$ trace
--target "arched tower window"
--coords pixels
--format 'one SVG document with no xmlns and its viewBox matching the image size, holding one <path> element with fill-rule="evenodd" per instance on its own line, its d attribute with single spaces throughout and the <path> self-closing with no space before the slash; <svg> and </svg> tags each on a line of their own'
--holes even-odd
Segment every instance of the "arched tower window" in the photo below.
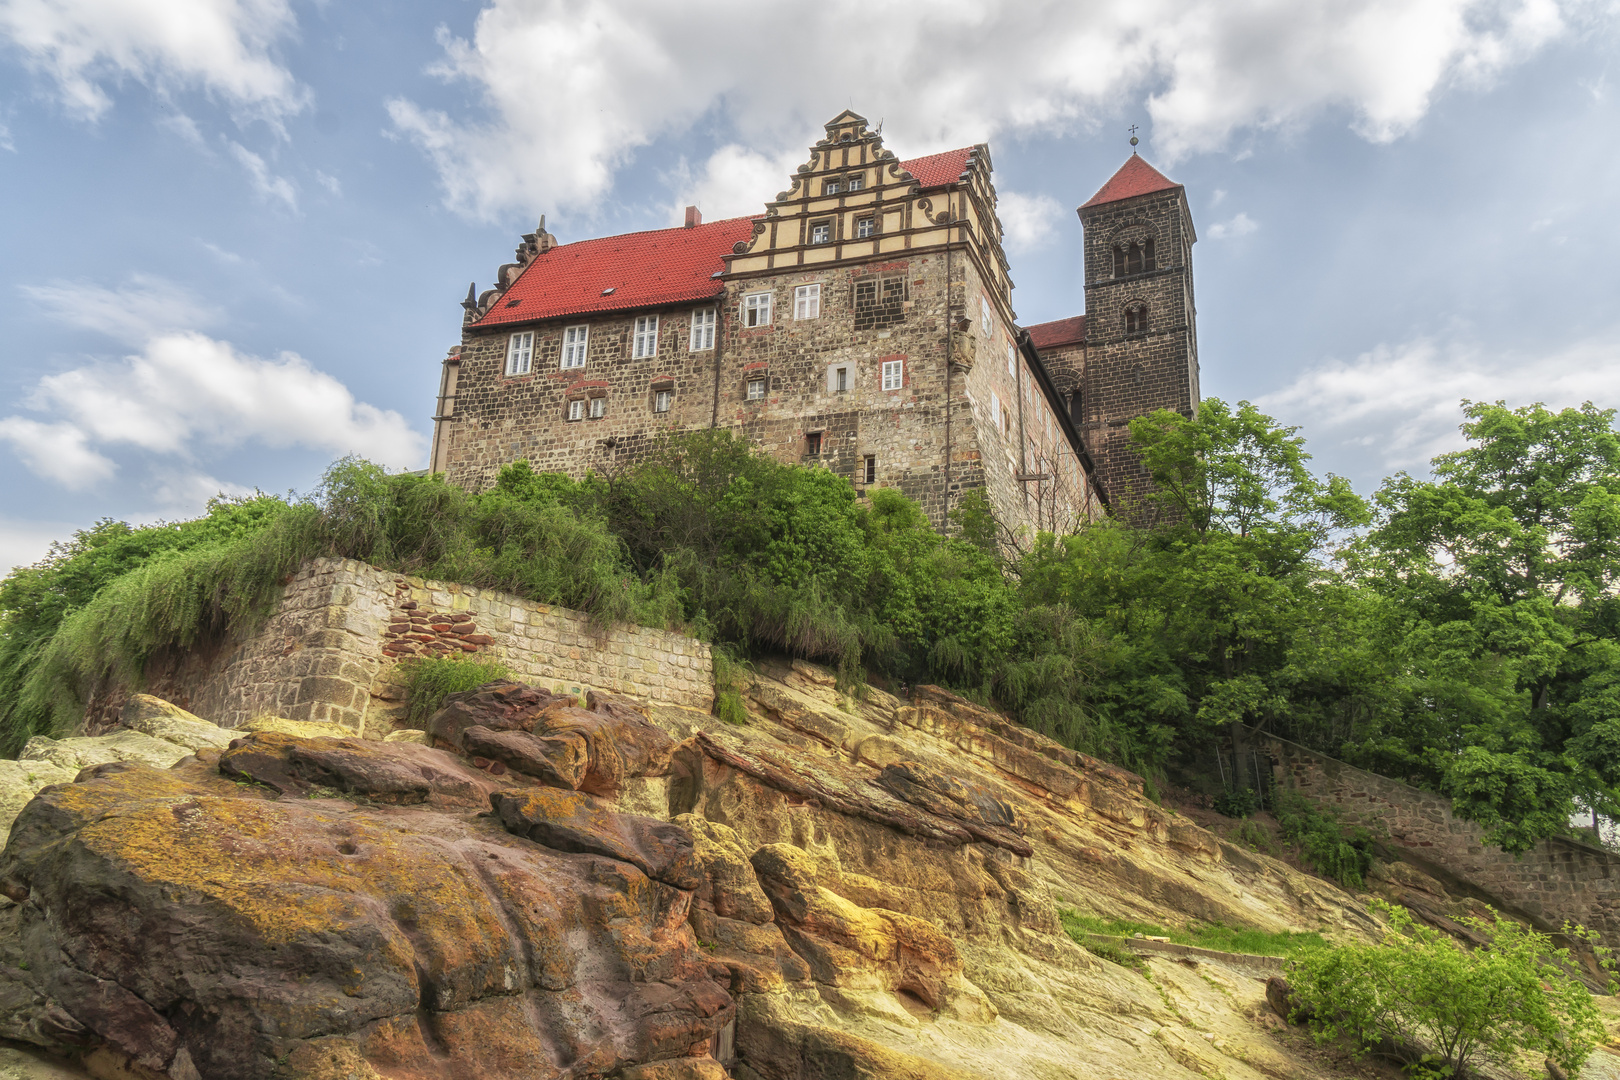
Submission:
<svg viewBox="0 0 1620 1080">
<path fill-rule="evenodd" d="M 1115 244 L 1112 249 L 1113 267 L 1113 275 L 1117 277 L 1154 270 L 1156 266 L 1153 238 L 1149 237 L 1143 240 Z"/>
<path fill-rule="evenodd" d="M 1146 305 L 1141 303 L 1134 303 L 1127 306 L 1125 310 L 1125 333 L 1130 334 L 1146 332 L 1148 311 Z"/>
</svg>

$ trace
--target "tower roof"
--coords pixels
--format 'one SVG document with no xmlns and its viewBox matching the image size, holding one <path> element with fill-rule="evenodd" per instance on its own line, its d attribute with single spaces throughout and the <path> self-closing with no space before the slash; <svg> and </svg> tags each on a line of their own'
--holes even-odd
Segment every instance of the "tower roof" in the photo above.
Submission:
<svg viewBox="0 0 1620 1080">
<path fill-rule="evenodd" d="M 1181 188 L 1181 185 L 1167 178 L 1134 152 L 1108 181 L 1079 209 L 1084 209 L 1139 196 Z"/>
</svg>

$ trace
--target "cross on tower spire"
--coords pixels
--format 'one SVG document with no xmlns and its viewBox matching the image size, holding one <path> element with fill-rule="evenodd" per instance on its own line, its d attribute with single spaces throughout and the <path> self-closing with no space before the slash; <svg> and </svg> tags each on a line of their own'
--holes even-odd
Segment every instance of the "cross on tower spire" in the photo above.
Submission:
<svg viewBox="0 0 1620 1080">
<path fill-rule="evenodd" d="M 1139 142 L 1136 133 L 1138 129 L 1138 125 L 1133 124 L 1127 129 L 1131 132 L 1130 144 L 1133 148 L 1137 146 Z"/>
</svg>

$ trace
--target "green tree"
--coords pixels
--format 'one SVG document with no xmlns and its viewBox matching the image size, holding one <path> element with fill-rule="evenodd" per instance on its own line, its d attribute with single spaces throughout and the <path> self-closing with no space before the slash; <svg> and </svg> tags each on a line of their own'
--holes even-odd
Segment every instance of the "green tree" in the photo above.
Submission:
<svg viewBox="0 0 1620 1080">
<path fill-rule="evenodd" d="M 1606 1033 L 1589 991 L 1569 974 L 1573 964 L 1568 949 L 1554 948 L 1550 939 L 1511 920 L 1463 917 L 1459 920 L 1486 942 L 1473 950 L 1437 930 L 1416 924 L 1406 910 L 1374 899 L 1371 905 L 1387 919 L 1383 938 L 1379 943 L 1342 945 L 1303 953 L 1289 963 L 1299 1009 L 1321 1041 L 1348 1036 L 1364 1050 L 1391 1043 L 1414 1056 L 1411 1072 L 1433 1078 L 1464 1076 L 1486 1063 L 1513 1071 L 1522 1052 L 1546 1056 L 1573 1076 Z M 1592 936 L 1573 926 L 1566 932 L 1588 942 Z"/>
<path fill-rule="evenodd" d="M 1615 585 L 1620 579 L 1620 441 L 1613 428 L 1614 412 L 1587 405 L 1553 412 L 1538 404 L 1512 410 L 1503 403 L 1465 402 L 1467 448 L 1435 458 L 1430 481 L 1397 474 L 1377 495 L 1378 524 L 1354 549 L 1349 561 L 1358 580 L 1390 602 L 1390 642 L 1404 681 L 1400 704 L 1366 732 L 1349 753 L 1377 770 L 1416 777 L 1452 797 L 1458 812 L 1485 825 L 1493 842 L 1515 852 L 1564 829 L 1577 803 L 1595 812 L 1615 814 L 1620 796 L 1620 698 Z"/>
</svg>

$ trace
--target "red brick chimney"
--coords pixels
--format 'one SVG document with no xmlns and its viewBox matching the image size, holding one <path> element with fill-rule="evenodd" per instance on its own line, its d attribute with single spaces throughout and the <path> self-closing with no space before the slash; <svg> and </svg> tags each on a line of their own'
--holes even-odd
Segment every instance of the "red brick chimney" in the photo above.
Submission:
<svg viewBox="0 0 1620 1080">
<path fill-rule="evenodd" d="M 696 206 L 687 206 L 685 209 L 685 215 L 684 228 L 692 228 L 702 223 L 702 214 Z"/>
</svg>

